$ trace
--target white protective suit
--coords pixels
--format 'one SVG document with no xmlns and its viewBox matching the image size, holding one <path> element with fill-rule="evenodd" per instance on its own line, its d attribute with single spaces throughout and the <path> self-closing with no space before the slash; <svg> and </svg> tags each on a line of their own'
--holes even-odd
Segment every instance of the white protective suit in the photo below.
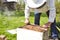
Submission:
<svg viewBox="0 0 60 40">
<path fill-rule="evenodd" d="M 47 0 L 47 5 L 50 11 L 49 16 L 48 22 L 54 22 L 55 16 L 56 18 L 56 13 L 55 4 L 55 0 Z M 30 9 L 26 2 L 26 0 L 24 0 L 25 4 L 25 18 L 29 18 L 30 14 Z M 39 13 L 40 11 L 41 10 L 35 9 L 35 13 Z M 37 0 L 38 3 L 40 0 Z"/>
</svg>

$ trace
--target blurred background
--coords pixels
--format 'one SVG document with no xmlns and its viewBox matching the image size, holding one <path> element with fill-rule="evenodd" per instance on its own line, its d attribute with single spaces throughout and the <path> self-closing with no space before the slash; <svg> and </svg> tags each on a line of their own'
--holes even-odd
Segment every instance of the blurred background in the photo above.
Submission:
<svg viewBox="0 0 60 40">
<path fill-rule="evenodd" d="M 24 25 L 24 19 L 25 21 L 24 16 L 24 9 L 25 5 L 23 0 L 18 0 L 10 1 L 4 0 L 0 0 L 0 35 L 6 35 L 7 39 L 8 40 L 16 40 L 16 34 L 13 35 L 7 32 L 6 30 L 14 29 L 18 27 L 20 27 Z M 58 34 L 60 35 L 60 0 L 54 0 L 56 1 L 55 5 L 56 3 L 56 26 L 58 27 L 57 31 L 58 29 Z M 43 14 L 41 16 L 41 23 L 40 21 L 41 25 L 42 25 L 47 22 L 48 19 L 46 14 L 43 12 Z M 31 10 L 30 21 L 33 25 L 34 21 L 34 13 L 32 8 Z M 60 38 L 60 36 L 58 37 Z"/>
</svg>

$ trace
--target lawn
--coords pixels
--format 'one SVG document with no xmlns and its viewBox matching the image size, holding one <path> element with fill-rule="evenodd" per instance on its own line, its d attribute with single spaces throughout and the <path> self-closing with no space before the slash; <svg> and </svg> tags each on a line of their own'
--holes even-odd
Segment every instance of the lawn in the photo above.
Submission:
<svg viewBox="0 0 60 40">
<path fill-rule="evenodd" d="M 6 35 L 6 36 L 8 40 L 16 40 L 16 34 L 13 35 L 7 32 L 7 30 L 9 30 L 9 29 L 14 29 L 18 27 L 24 26 L 25 24 L 24 24 L 24 21 L 25 19 L 24 19 L 24 13 L 23 12 L 20 12 L 18 13 L 17 11 L 16 14 L 13 16 L 8 17 L 8 16 L 0 15 L 0 35 Z M 46 14 L 43 14 L 41 15 L 41 21 L 40 21 L 41 25 L 42 25 L 48 21 L 48 18 L 47 17 Z M 34 16 L 33 16 L 34 14 L 32 13 L 30 17 L 30 22 L 31 24 L 34 24 Z M 33 14 L 33 15 L 32 14 Z"/>
</svg>

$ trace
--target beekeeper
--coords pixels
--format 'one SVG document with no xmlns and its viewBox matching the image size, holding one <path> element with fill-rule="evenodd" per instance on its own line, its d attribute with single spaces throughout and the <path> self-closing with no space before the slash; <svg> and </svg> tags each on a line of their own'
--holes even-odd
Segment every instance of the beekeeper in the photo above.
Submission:
<svg viewBox="0 0 60 40">
<path fill-rule="evenodd" d="M 57 33 L 56 24 L 56 19 L 55 21 L 56 15 L 56 11 L 55 4 L 55 0 L 47 0 L 47 3 L 48 11 L 46 11 L 46 12 L 48 16 L 48 18 L 49 18 L 47 23 L 42 26 L 46 28 L 50 27 L 51 29 L 51 35 L 49 35 L 53 38 L 57 38 L 58 37 Z M 29 19 L 30 13 L 30 8 L 32 8 L 28 6 L 30 5 L 28 5 L 26 0 L 24 0 L 25 4 L 25 23 L 28 24 L 30 23 Z M 35 13 L 34 11 L 35 16 L 35 20 L 34 24 L 39 25 L 41 12 L 38 7 L 38 9 L 36 8 L 34 8 L 35 10 L 34 9 Z M 42 0 L 40 0 L 35 1 L 38 2 Z M 29 3 L 30 3 L 30 2 L 29 1 Z M 32 6 L 32 3 L 31 4 Z M 34 5 L 33 4 L 33 6 L 34 6 Z M 37 5 L 36 4 L 36 6 L 37 6 Z"/>
</svg>

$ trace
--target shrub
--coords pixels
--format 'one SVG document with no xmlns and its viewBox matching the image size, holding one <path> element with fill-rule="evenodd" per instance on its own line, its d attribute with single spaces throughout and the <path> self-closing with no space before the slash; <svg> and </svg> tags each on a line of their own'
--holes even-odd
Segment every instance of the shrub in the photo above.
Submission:
<svg viewBox="0 0 60 40">
<path fill-rule="evenodd" d="M 60 2 L 56 2 L 56 12 L 59 13 L 60 13 Z"/>
</svg>

